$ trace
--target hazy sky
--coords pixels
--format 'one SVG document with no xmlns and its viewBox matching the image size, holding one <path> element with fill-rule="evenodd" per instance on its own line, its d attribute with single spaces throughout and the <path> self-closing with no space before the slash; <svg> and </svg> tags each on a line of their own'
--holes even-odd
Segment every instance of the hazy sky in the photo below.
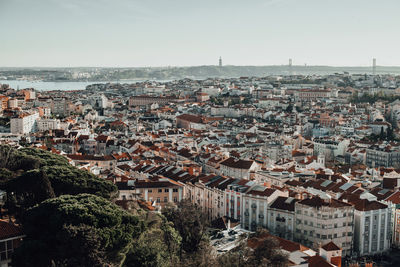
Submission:
<svg viewBox="0 0 400 267">
<path fill-rule="evenodd" d="M 0 0 L 0 66 L 113 66 L 117 67 L 142 66 L 168 66 L 208 65 L 217 64 L 219 55 L 223 57 L 223 64 L 240 65 L 264 65 L 287 64 L 289 58 L 293 58 L 293 64 L 354 66 L 355 65 L 370 65 L 373 57 L 377 58 L 377 65 L 400 65 L 400 0 L 233 0 L 31 0 Z"/>
</svg>

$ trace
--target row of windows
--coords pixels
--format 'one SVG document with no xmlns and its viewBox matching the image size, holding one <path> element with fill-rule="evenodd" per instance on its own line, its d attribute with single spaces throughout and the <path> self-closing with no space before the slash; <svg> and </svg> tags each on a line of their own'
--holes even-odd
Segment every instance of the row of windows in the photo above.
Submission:
<svg viewBox="0 0 400 267">
<path fill-rule="evenodd" d="M 152 193 L 154 191 L 152 189 L 148 189 L 148 193 Z M 162 193 L 163 191 L 163 189 L 158 189 L 158 193 Z M 165 190 L 164 188 L 164 192 L 169 192 L 169 190 L 167 187 Z M 178 192 L 178 189 L 174 188 L 173 191 L 174 192 Z"/>
<path fill-rule="evenodd" d="M 332 224 L 323 224 L 317 223 L 316 227 L 318 228 L 327 229 L 337 228 L 340 226 L 336 223 Z M 307 220 L 304 220 L 304 225 L 314 226 L 314 225 L 313 221 L 308 222 Z M 345 223 L 347 222 L 343 222 L 342 225 L 342 227 L 348 226 L 352 226 L 352 224 L 351 222 Z M 302 224 L 303 222 L 302 220 L 298 219 L 296 221 L 297 224 Z"/>
<path fill-rule="evenodd" d="M 317 213 L 317 217 L 319 218 L 328 219 L 339 218 L 339 215 L 337 214 L 332 215 L 332 214 L 327 215 L 325 214 Z M 314 217 L 314 213 L 310 212 L 309 214 L 307 210 L 305 210 L 303 214 L 312 217 Z M 344 212 L 342 216 L 343 217 L 349 216 L 353 216 L 353 213 L 349 212 L 348 213 Z M 302 212 L 301 210 L 297 210 L 296 213 L 298 214 L 302 214 Z"/>
<path fill-rule="evenodd" d="M 168 198 L 166 197 L 164 197 L 164 203 L 167 203 L 168 202 Z M 158 197 L 156 201 L 157 203 L 161 203 L 161 199 Z M 177 197 L 174 197 L 173 200 L 174 202 L 178 202 L 178 201 Z M 151 201 L 152 201 L 151 197 L 150 200 Z"/>
<path fill-rule="evenodd" d="M 322 235 L 318 233 L 316 235 L 315 233 L 315 237 L 321 239 L 327 239 L 338 238 L 338 234 L 336 233 L 332 235 L 333 234 L 326 235 Z M 314 231 L 310 231 L 304 230 L 303 233 L 306 237 L 307 236 L 313 237 L 314 236 Z M 351 232 L 343 232 L 342 235 L 342 237 L 348 236 L 352 236 L 354 234 Z M 302 234 L 300 229 L 296 229 L 296 233 Z"/>
</svg>

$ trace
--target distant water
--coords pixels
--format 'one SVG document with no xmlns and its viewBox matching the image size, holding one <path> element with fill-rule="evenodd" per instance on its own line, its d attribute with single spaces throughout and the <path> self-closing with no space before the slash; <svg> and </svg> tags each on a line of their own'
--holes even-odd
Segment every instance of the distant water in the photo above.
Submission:
<svg viewBox="0 0 400 267">
<path fill-rule="evenodd" d="M 33 88 L 40 91 L 62 90 L 66 91 L 71 90 L 85 90 L 87 85 L 99 83 L 133 83 L 140 82 L 143 80 L 133 80 L 111 81 L 97 81 L 83 82 L 79 81 L 79 82 L 74 81 L 68 82 L 57 82 L 37 81 L 15 80 L 0 80 L 0 84 L 9 84 L 11 88 L 18 89 Z"/>
</svg>

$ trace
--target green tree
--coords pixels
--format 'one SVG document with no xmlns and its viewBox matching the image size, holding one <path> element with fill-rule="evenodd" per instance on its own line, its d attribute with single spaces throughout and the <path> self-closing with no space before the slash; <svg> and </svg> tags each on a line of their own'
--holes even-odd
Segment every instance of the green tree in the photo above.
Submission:
<svg viewBox="0 0 400 267">
<path fill-rule="evenodd" d="M 13 266 L 39 266 L 60 266 L 97 266 L 118 265 L 122 264 L 129 249 L 132 245 L 133 239 L 138 237 L 145 227 L 137 216 L 133 216 L 107 200 L 100 197 L 88 194 L 81 194 L 75 196 L 67 195 L 47 200 L 27 211 L 22 220 L 26 237 L 21 247 L 17 248 L 13 256 Z"/>
<path fill-rule="evenodd" d="M 200 246 L 201 242 L 206 236 L 206 232 L 208 225 L 207 215 L 200 207 L 196 205 L 191 203 L 190 200 L 184 200 L 179 202 L 176 208 L 172 206 L 163 209 L 163 214 L 168 220 L 172 222 L 175 228 L 179 233 L 182 238 L 181 249 L 181 256 L 183 251 L 187 253 L 192 253 L 198 250 Z"/>
<path fill-rule="evenodd" d="M 147 230 L 141 234 L 139 238 L 135 240 L 135 244 L 131 249 L 127 255 L 126 261 L 124 262 L 124 266 L 151 267 L 177 266 L 179 262 L 178 254 L 181 240 L 179 233 L 174 229 L 172 223 L 166 220 L 166 218 L 162 215 L 156 215 L 153 219 L 145 218 L 145 222 L 147 226 Z"/>
</svg>

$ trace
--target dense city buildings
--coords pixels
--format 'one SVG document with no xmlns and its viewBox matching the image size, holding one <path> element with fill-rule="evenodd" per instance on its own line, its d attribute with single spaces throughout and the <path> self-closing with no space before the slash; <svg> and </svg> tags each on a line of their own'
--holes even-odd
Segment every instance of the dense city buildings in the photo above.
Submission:
<svg viewBox="0 0 400 267">
<path fill-rule="evenodd" d="M 303 256 L 309 258 L 309 262 L 324 262 L 338 266 L 338 258 L 368 256 L 390 252 L 391 247 L 400 247 L 400 196 L 400 132 L 398 126 L 400 110 L 400 76 L 384 75 L 375 76 L 337 73 L 330 75 L 303 75 L 229 78 L 187 79 L 162 82 L 110 83 L 89 85 L 86 90 L 68 91 L 38 91 L 31 89 L 18 90 L 4 84 L 0 86 L 1 112 L 0 141 L 6 144 L 39 148 L 62 156 L 70 164 L 115 184 L 119 191 L 116 202 L 126 207 L 127 203 L 138 201 L 156 213 L 187 199 L 202 209 L 209 221 L 235 225 L 243 231 L 255 231 L 261 228 L 266 229 L 279 240 L 291 256 L 294 267 L 304 263 Z"/>
</svg>

